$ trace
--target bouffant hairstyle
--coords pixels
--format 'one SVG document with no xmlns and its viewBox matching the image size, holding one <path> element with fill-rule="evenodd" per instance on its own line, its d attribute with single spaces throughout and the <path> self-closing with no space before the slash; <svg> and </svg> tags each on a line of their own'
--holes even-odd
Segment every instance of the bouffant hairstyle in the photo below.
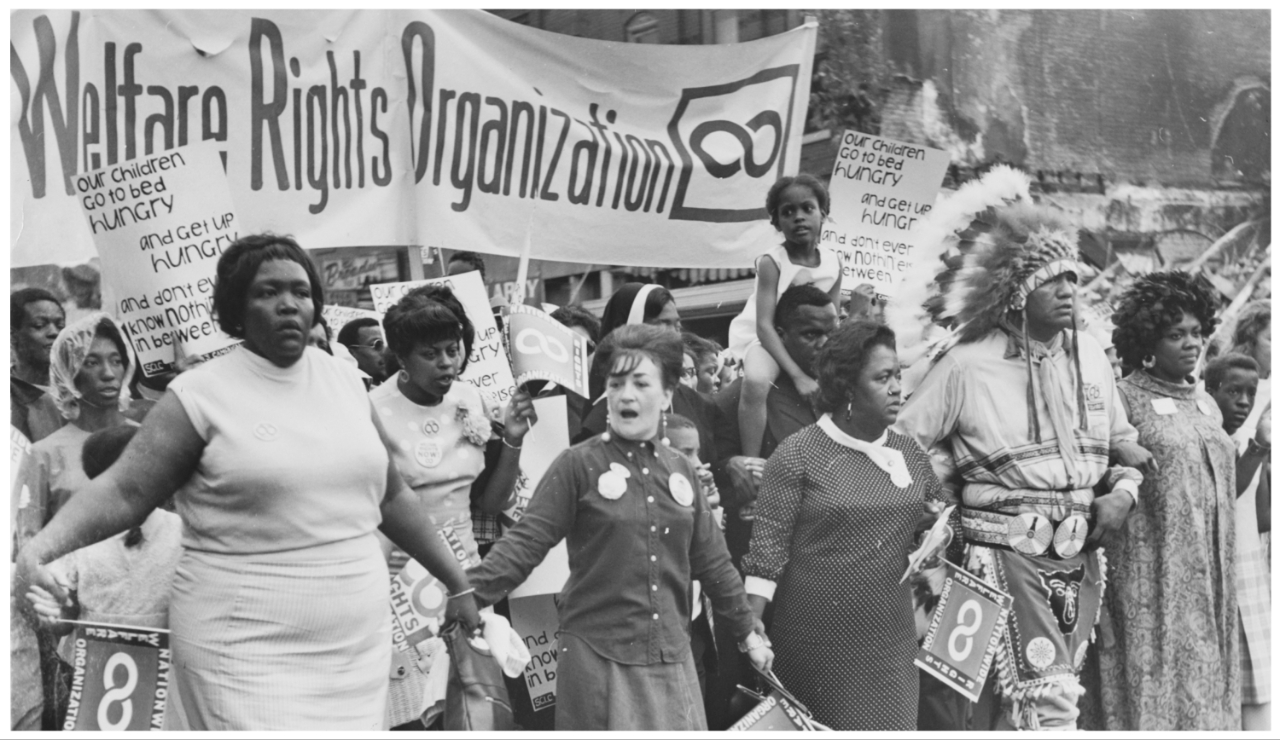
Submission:
<svg viewBox="0 0 1280 740">
<path fill-rule="evenodd" d="M 270 260 L 284 260 L 296 262 L 303 267 L 309 279 L 311 295 L 314 306 L 312 325 L 318 320 L 324 307 L 323 286 L 319 274 L 308 254 L 290 237 L 266 233 L 242 237 L 231 244 L 219 258 L 213 295 L 213 310 L 219 326 L 225 333 L 235 338 L 244 339 L 243 326 L 249 288 L 263 263 Z"/>
<path fill-rule="evenodd" d="M 411 290 L 385 313 L 383 324 L 387 344 L 393 354 L 402 358 L 413 352 L 418 346 L 449 340 L 459 341 L 463 344 L 464 357 L 459 372 L 465 372 L 475 337 L 475 330 L 462 305 L 449 287 L 442 285 L 428 285 Z"/>
<path fill-rule="evenodd" d="M 663 389 L 674 390 L 680 383 L 684 350 L 680 337 L 677 333 L 658 327 L 647 325 L 623 325 L 611 332 L 598 347 L 596 355 L 600 367 L 609 369 L 606 374 L 610 377 L 623 376 L 633 371 L 645 359 L 651 359 L 659 369 Z"/>
<path fill-rule="evenodd" d="M 1115 326 L 1112 336 L 1116 351 L 1124 366 L 1130 370 L 1142 367 L 1144 358 L 1151 355 L 1163 334 L 1187 313 L 1199 320 L 1203 336 L 1210 337 L 1217 323 L 1216 314 L 1219 304 L 1214 288 L 1205 278 L 1182 271 L 1154 272 L 1138 278 L 1123 292 L 1111 320 Z"/>
<path fill-rule="evenodd" d="M 824 218 L 830 211 L 830 204 L 828 191 L 821 181 L 812 175 L 806 173 L 802 173 L 795 176 L 788 176 L 779 179 L 771 186 L 766 198 L 766 211 L 770 217 L 770 222 L 775 228 L 779 228 L 779 210 L 782 193 L 789 187 L 793 185 L 798 185 L 806 187 L 814 194 Z"/>
<path fill-rule="evenodd" d="M 834 331 L 825 345 L 819 352 L 816 359 L 816 370 L 819 392 L 816 405 L 821 413 L 833 413 L 847 405 L 873 348 L 879 345 L 896 351 L 896 336 L 888 326 L 875 321 L 859 320 L 846 322 Z"/>
<path fill-rule="evenodd" d="M 581 327 L 587 331 L 589 339 L 592 345 L 597 344 L 600 340 L 601 323 L 599 319 L 580 305 L 572 304 L 557 308 L 550 316 L 568 328 Z"/>
<path fill-rule="evenodd" d="M 1257 373 L 1260 369 L 1256 361 L 1250 356 L 1238 353 L 1228 353 L 1212 360 L 1207 366 L 1204 375 L 1205 388 L 1210 392 L 1216 391 L 1231 370 L 1240 369 Z"/>
<path fill-rule="evenodd" d="M 1252 356 L 1256 353 L 1256 345 L 1257 339 L 1261 332 L 1270 327 L 1271 317 L 1269 298 L 1248 303 L 1242 310 L 1237 320 L 1232 343 L 1232 351 L 1246 353 Z"/>
</svg>

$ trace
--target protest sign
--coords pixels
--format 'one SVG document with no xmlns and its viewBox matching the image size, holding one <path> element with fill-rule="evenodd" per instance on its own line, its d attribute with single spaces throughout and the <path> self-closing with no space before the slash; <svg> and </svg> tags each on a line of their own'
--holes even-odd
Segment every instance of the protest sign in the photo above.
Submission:
<svg viewBox="0 0 1280 740">
<path fill-rule="evenodd" d="M 567 549 L 563 540 L 550 550 L 544 559 L 521 584 L 511 591 L 509 599 L 512 626 L 523 640 L 532 657 L 525 669 L 524 676 L 534 710 L 540 710 L 554 705 L 559 626 L 556 600 L 569 575 Z M 522 477 L 517 489 L 517 503 L 505 513 L 505 522 L 518 521 L 543 475 L 558 456 L 569 447 L 566 400 L 562 395 L 534 400 L 539 421 L 526 435 L 521 459 Z"/>
<path fill-rule="evenodd" d="M 749 712 L 729 728 L 728 732 L 778 732 L 809 731 L 818 729 L 813 722 L 776 691 L 772 691 Z"/>
<path fill-rule="evenodd" d="M 1012 601 L 1012 596 L 990 586 L 977 577 L 947 562 L 947 576 L 931 622 L 920 650 L 914 662 L 919 667 L 953 688 L 971 701 L 976 702 L 988 676 L 999 640 L 1008 618 Z"/>
<path fill-rule="evenodd" d="M 377 313 L 383 314 L 402 297 L 415 288 L 427 285 L 443 285 L 449 287 L 462 305 L 475 330 L 475 338 L 466 371 L 459 378 L 475 386 L 492 400 L 500 404 L 506 403 L 513 393 L 515 385 L 505 348 L 490 307 L 488 295 L 478 271 L 446 277 L 407 282 L 377 284 L 369 286 Z"/>
<path fill-rule="evenodd" d="M 225 163 L 242 234 L 268 231 L 292 235 L 306 248 L 407 245 L 517 256 L 528 235 L 534 257 L 572 262 L 683 267 L 746 267 L 776 236 L 763 209 L 770 184 L 799 168 L 817 31 L 816 23 L 744 43 L 661 45 L 616 43 L 538 30 L 479 10 L 110 10 L 19 10 L 11 13 L 12 108 L 11 204 L 24 218 L 10 240 L 12 266 L 82 262 L 94 256 L 85 222 L 76 216 L 75 178 L 108 165 L 131 166 L 199 140 L 212 142 Z"/>
<path fill-rule="evenodd" d="M 168 630 L 132 627 L 84 622 L 71 622 L 77 626 L 73 633 L 72 686 L 67 712 L 62 729 L 66 731 L 104 730 L 115 731 L 161 730 L 170 682 L 171 655 Z"/>
<path fill-rule="evenodd" d="M 382 315 L 378 312 L 344 306 L 325 304 L 322 314 L 328 325 L 334 341 L 336 341 L 341 328 L 351 321 L 360 318 L 374 318 L 381 326 Z"/>
<path fill-rule="evenodd" d="M 841 139 L 830 183 L 831 214 L 823 226 L 822 245 L 840 252 L 843 265 L 842 292 L 851 293 L 861 284 L 871 284 L 880 295 L 893 297 L 896 283 L 903 279 L 914 263 L 915 246 L 910 232 L 932 210 L 950 160 L 947 152 L 848 130 Z"/>
<path fill-rule="evenodd" d="M 75 177 L 75 189 L 101 258 L 102 274 L 116 300 L 113 311 L 127 336 L 145 376 L 151 377 L 171 370 L 179 356 L 208 358 L 229 351 L 238 341 L 222 333 L 212 315 L 212 297 L 217 260 L 238 235 L 238 224 L 219 157 L 212 144 L 199 144 L 127 164 L 115 165 Z"/>
<path fill-rule="evenodd" d="M 446 603 L 447 589 L 416 560 L 409 560 L 399 574 L 392 579 L 390 592 L 394 618 L 393 629 L 393 643 L 399 650 L 403 651 L 438 633 L 443 620 Z"/>
<path fill-rule="evenodd" d="M 509 526 L 519 521 L 538 483 L 553 461 L 570 446 L 568 431 L 568 411 L 565 396 L 554 396 L 545 398 L 536 398 L 533 402 L 538 421 L 527 433 L 522 443 L 522 453 L 520 463 L 520 475 L 516 487 L 516 502 L 503 513 L 503 523 Z"/>
<path fill-rule="evenodd" d="M 583 397 L 589 396 L 587 369 L 587 339 L 554 319 L 548 313 L 530 306 L 515 304 L 510 307 L 506 325 L 513 372 L 517 386 L 532 380 L 552 381 Z"/>
</svg>

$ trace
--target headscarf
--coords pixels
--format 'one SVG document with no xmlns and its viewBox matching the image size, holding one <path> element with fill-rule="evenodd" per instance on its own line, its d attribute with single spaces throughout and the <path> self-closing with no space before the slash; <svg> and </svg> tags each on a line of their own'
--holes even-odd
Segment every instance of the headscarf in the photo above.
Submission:
<svg viewBox="0 0 1280 740">
<path fill-rule="evenodd" d="M 608 301 L 602 314 L 600 337 L 601 341 L 619 326 L 641 324 L 645 322 L 646 305 L 651 294 L 656 290 L 666 290 L 659 285 L 630 282 L 624 284 L 614 292 Z M 589 377 L 589 386 L 590 398 L 598 401 L 604 392 L 606 369 L 600 367 L 597 358 L 593 357 Z"/>
<path fill-rule="evenodd" d="M 601 332 L 601 340 L 619 326 L 644 323 L 646 305 L 651 293 L 662 288 L 656 284 L 624 283 L 608 300 L 602 315 Z"/>
<path fill-rule="evenodd" d="M 62 416 L 68 420 L 76 420 L 80 412 L 79 400 L 83 396 L 76 387 L 76 378 L 83 367 L 99 328 L 103 323 L 112 326 L 123 340 L 124 335 L 119 326 L 108 314 L 96 312 L 67 325 L 57 336 L 51 349 L 50 373 L 51 377 L 51 392 L 54 402 Z M 123 359 L 126 365 L 121 382 L 121 392 L 117 401 L 121 411 L 127 410 L 130 403 L 128 389 L 135 366 L 126 346 L 126 355 Z"/>
</svg>

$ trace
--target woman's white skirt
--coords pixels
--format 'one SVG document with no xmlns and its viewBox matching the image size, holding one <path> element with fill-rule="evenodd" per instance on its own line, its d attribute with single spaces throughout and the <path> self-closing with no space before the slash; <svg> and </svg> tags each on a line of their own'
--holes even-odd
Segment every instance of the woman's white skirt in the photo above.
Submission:
<svg viewBox="0 0 1280 740">
<path fill-rule="evenodd" d="M 227 555 L 185 550 L 176 573 L 169 617 L 173 655 L 173 679 L 180 695 L 168 706 L 166 730 L 291 730 L 314 729 L 370 731 L 383 730 L 390 664 L 389 579 L 381 548 L 373 535 L 369 535 L 297 551 L 252 555 Z"/>
</svg>

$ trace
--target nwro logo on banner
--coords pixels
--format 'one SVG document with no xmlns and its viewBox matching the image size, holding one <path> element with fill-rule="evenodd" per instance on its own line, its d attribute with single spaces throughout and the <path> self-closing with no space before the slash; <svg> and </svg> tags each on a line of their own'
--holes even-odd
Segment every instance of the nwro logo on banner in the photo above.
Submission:
<svg viewBox="0 0 1280 740">
<path fill-rule="evenodd" d="M 589 396 L 587 369 L 587 342 L 586 338 L 553 319 L 550 315 L 536 308 L 518 304 L 511 306 L 506 325 L 508 342 L 516 384 L 521 385 L 531 380 L 552 381 L 583 397 Z"/>
<path fill-rule="evenodd" d="M 73 635 L 73 675 L 69 705 L 62 729 L 68 731 L 101 730 L 118 731 L 162 730 L 166 702 L 170 686 L 171 655 L 168 630 L 141 628 L 73 621 L 77 628 Z"/>
<path fill-rule="evenodd" d="M 999 639 L 1007 621 L 1012 602 L 1010 595 L 992 587 L 968 572 L 947 562 L 947 575 L 939 601 L 920 650 L 914 662 L 919 667 L 955 689 L 970 700 L 976 702 L 988 675 Z"/>
</svg>

